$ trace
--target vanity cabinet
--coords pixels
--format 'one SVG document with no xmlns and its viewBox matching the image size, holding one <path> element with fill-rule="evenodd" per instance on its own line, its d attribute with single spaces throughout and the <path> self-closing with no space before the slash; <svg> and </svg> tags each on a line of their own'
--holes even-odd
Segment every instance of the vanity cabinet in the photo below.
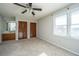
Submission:
<svg viewBox="0 0 79 59">
<path fill-rule="evenodd" d="M 6 33 L 2 34 L 2 41 L 14 40 L 15 40 L 15 33 Z"/>
</svg>

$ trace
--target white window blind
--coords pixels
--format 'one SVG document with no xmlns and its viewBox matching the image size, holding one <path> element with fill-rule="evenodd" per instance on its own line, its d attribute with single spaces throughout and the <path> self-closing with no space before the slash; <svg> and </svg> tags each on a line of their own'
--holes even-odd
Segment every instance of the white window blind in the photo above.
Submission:
<svg viewBox="0 0 79 59">
<path fill-rule="evenodd" d="M 55 18 L 55 26 L 54 33 L 55 35 L 64 36 L 67 34 L 67 15 L 65 14 L 61 14 L 63 15 L 57 16 Z"/>
<path fill-rule="evenodd" d="M 76 11 L 71 12 L 71 31 L 70 34 L 71 32 L 71 37 L 78 38 L 79 36 L 79 10 L 74 10 Z"/>
</svg>

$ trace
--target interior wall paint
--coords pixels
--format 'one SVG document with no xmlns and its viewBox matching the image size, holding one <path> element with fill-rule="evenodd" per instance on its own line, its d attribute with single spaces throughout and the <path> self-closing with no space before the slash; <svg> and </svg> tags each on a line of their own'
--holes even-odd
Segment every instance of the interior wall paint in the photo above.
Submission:
<svg viewBox="0 0 79 59">
<path fill-rule="evenodd" d="M 11 21 L 15 21 L 16 20 L 11 17 L 9 17 L 1 16 L 1 26 L 2 32 L 1 30 L 2 33 L 9 30 L 6 29 L 8 29 L 7 24 L 7 23 Z"/>
<path fill-rule="evenodd" d="M 2 16 L 1 21 L 1 35 L 5 30 L 6 32 L 6 22 L 3 18 Z"/>
<path fill-rule="evenodd" d="M 0 18 L 0 44 L 1 42 L 1 29 L 2 31 L 1 26 L 1 15 Z"/>
<path fill-rule="evenodd" d="M 3 32 L 6 31 L 6 22 L 4 21 L 2 16 L 0 16 L 0 41 L 1 43 L 2 39 L 1 37 Z"/>
<path fill-rule="evenodd" d="M 49 16 L 43 18 L 39 20 L 38 21 L 38 38 L 45 40 L 51 43 L 52 44 L 54 44 L 65 49 L 74 53 L 78 55 L 79 55 L 79 49 L 78 44 L 79 46 L 79 40 L 78 40 L 71 38 L 67 39 L 66 37 L 55 36 L 53 33 L 53 15 L 49 15 Z"/>
</svg>

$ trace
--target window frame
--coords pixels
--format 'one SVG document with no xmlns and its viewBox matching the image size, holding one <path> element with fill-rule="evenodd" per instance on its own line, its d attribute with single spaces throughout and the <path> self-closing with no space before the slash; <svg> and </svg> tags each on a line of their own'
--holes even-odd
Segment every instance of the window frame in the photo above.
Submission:
<svg viewBox="0 0 79 59">
<path fill-rule="evenodd" d="M 54 25 L 53 29 L 54 27 L 53 31 L 53 35 L 62 37 L 66 37 L 67 35 L 67 25 L 66 23 L 66 35 L 60 35 L 55 33 L 56 26 L 65 26 L 65 25 L 56 25 L 56 17 L 63 16 L 61 15 L 66 15 L 67 18 L 66 19 L 68 19 L 66 10 L 65 9 L 62 13 L 61 11 L 57 13 L 53 16 L 53 27 Z M 67 22 L 69 20 L 65 21 Z"/>
</svg>

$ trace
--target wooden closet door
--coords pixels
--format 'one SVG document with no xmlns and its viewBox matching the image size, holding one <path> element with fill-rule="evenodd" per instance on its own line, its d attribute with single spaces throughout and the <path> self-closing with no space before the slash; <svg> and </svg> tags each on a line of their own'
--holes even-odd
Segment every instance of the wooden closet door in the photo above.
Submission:
<svg viewBox="0 0 79 59">
<path fill-rule="evenodd" d="M 30 23 L 30 35 L 31 39 L 32 37 L 36 37 L 36 23 Z"/>
<path fill-rule="evenodd" d="M 18 32 L 18 38 L 21 39 L 26 39 L 27 37 L 27 22 L 19 21 Z"/>
</svg>

